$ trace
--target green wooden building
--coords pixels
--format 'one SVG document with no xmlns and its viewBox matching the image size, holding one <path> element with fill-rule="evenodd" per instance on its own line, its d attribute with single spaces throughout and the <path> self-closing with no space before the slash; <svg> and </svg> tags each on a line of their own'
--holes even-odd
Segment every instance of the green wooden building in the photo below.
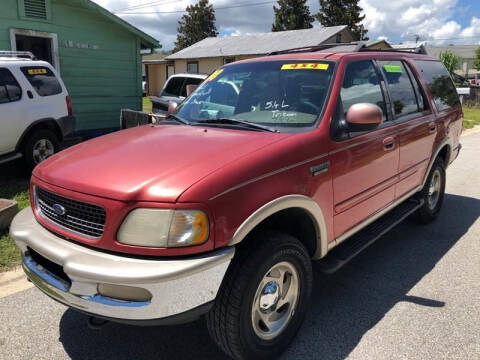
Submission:
<svg viewBox="0 0 480 360">
<path fill-rule="evenodd" d="M 1 0 L 0 25 L 0 50 L 32 51 L 37 58 L 48 61 L 59 71 L 71 96 L 74 114 L 77 120 L 77 134 L 88 133 L 94 134 L 119 128 L 120 109 L 125 108 L 141 110 L 142 100 L 142 73 L 141 50 L 161 47 L 158 41 L 89 0 Z"/>
</svg>

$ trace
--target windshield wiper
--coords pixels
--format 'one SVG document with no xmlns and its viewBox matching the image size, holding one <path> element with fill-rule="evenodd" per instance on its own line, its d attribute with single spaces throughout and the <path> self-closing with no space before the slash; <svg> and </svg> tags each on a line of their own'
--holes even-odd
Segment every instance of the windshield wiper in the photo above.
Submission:
<svg viewBox="0 0 480 360">
<path fill-rule="evenodd" d="M 175 115 L 171 114 L 170 114 L 164 119 L 170 119 L 170 118 L 178 122 L 186 125 L 190 125 L 191 123 Z"/>
<path fill-rule="evenodd" d="M 199 120 L 194 123 L 190 124 L 192 125 L 201 124 L 227 124 L 240 125 L 254 129 L 259 130 L 271 132 L 278 132 L 278 130 L 272 128 L 267 126 L 251 122 L 244 120 L 233 118 L 217 118 L 215 119 L 209 119 Z"/>
</svg>

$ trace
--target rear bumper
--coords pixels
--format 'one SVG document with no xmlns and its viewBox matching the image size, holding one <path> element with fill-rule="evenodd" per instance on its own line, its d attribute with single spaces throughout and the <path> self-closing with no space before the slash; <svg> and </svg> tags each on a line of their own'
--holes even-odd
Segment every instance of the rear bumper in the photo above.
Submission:
<svg viewBox="0 0 480 360">
<path fill-rule="evenodd" d="M 69 116 L 62 117 L 56 120 L 56 121 L 60 128 L 63 136 L 64 138 L 74 132 L 76 123 L 76 120 L 74 116 L 71 115 Z"/>
<path fill-rule="evenodd" d="M 28 277 L 40 290 L 61 303 L 89 314 L 120 321 L 146 321 L 167 318 L 194 310 L 214 300 L 230 262 L 234 254 L 234 248 L 228 248 L 201 256 L 170 260 L 149 260 L 109 254 L 72 243 L 53 234 L 41 226 L 35 219 L 31 209 L 27 208 L 17 215 L 11 225 L 10 234 L 20 248 L 23 256 L 23 268 Z M 104 296 L 99 293 L 99 286 L 107 284 L 139 288 L 152 294 L 149 301 L 126 301 Z M 68 281 L 38 263 L 35 259 L 34 253 L 60 266 L 70 281 Z"/>
</svg>

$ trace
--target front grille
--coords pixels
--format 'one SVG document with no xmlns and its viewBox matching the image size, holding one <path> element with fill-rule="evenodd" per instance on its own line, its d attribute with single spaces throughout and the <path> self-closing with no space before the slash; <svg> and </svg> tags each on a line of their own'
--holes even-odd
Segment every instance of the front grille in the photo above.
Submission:
<svg viewBox="0 0 480 360">
<path fill-rule="evenodd" d="M 36 187 L 36 196 L 35 198 L 37 210 L 42 216 L 51 222 L 69 231 L 94 239 L 100 238 L 103 234 L 106 217 L 106 212 L 102 207 L 74 200 L 57 195 Z M 65 211 L 58 212 L 59 207 Z"/>
</svg>

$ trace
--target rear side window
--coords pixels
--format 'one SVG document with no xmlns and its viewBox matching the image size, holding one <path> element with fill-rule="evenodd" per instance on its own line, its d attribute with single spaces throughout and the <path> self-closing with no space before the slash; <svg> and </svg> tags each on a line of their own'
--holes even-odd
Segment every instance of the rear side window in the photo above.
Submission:
<svg viewBox="0 0 480 360">
<path fill-rule="evenodd" d="M 199 85 L 203 80 L 199 78 L 186 78 L 181 91 L 181 96 L 186 97 L 187 95 L 186 93 L 186 89 L 187 85 Z"/>
<path fill-rule="evenodd" d="M 417 97 L 413 87 L 413 85 L 404 64 L 400 61 L 385 61 L 379 60 L 378 63 L 387 81 L 387 84 L 391 101 L 393 105 L 395 116 L 399 117 L 415 113 L 419 111 L 419 107 L 417 103 Z"/>
<path fill-rule="evenodd" d="M 185 78 L 181 77 L 173 77 L 169 79 L 169 80 L 166 87 L 163 91 L 161 95 L 164 96 L 180 96 L 181 91 Z"/>
<path fill-rule="evenodd" d="M 0 68 L 0 103 L 5 103 L 20 100 L 22 91 L 18 83 L 12 74 L 9 70 L 4 68 Z"/>
<path fill-rule="evenodd" d="M 350 107 L 351 106 L 358 103 L 369 103 L 377 105 L 382 109 L 384 122 L 386 119 L 386 105 L 380 83 L 380 80 L 374 65 L 369 59 L 365 61 L 359 61 L 348 64 L 344 77 L 340 95 L 345 115 Z"/>
<path fill-rule="evenodd" d="M 450 75 L 442 63 L 438 61 L 416 60 L 415 63 L 425 79 L 428 85 L 429 90 L 433 98 L 438 111 L 446 110 L 452 107 L 460 105 L 460 101 L 456 90 Z"/>
<path fill-rule="evenodd" d="M 35 66 L 31 67 L 22 67 L 21 70 L 25 76 L 32 86 L 41 97 L 48 96 L 59 94 L 62 92 L 62 88 L 60 84 L 52 71 L 46 67 L 42 67 Z"/>
</svg>

